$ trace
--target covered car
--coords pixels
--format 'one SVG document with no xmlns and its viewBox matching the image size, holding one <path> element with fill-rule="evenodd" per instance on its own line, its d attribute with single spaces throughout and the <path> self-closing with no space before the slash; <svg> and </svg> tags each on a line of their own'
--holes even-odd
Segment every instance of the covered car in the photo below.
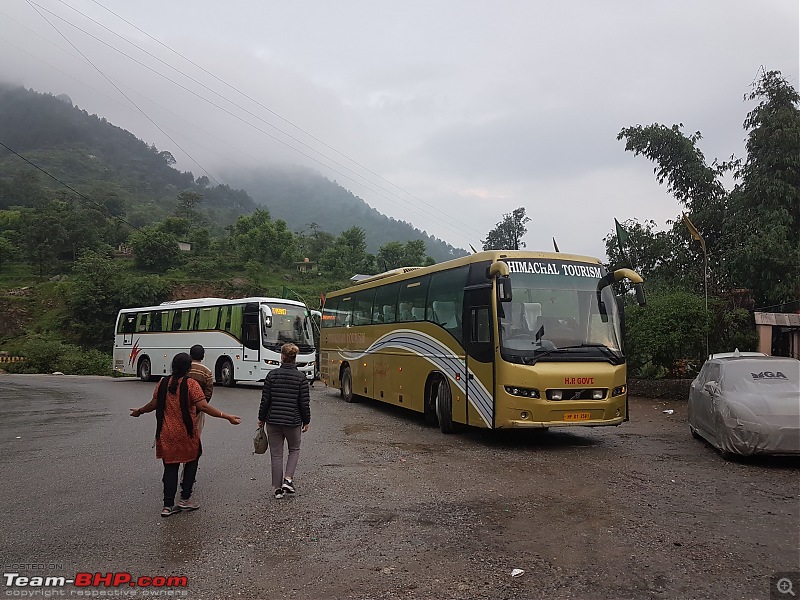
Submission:
<svg viewBox="0 0 800 600">
<path fill-rule="evenodd" d="M 800 361 L 794 358 L 738 353 L 727 355 L 712 355 L 691 385 L 688 406 L 688 419 L 690 431 L 694 437 L 702 437 L 722 452 L 723 456 L 731 454 L 746 455 L 764 454 L 787 455 L 800 455 Z"/>
</svg>

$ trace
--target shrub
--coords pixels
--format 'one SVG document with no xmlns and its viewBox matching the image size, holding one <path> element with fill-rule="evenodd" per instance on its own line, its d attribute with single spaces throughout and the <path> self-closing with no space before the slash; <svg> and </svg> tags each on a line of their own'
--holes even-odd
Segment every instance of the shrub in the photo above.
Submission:
<svg viewBox="0 0 800 600">
<path fill-rule="evenodd" d="M 94 349 L 85 350 L 73 344 L 67 344 L 51 337 L 39 336 L 30 337 L 23 347 L 22 353 L 26 360 L 22 362 L 8 364 L 7 371 L 13 373 L 51 373 L 57 371 L 70 375 L 111 375 L 112 359 L 111 355 Z"/>
</svg>

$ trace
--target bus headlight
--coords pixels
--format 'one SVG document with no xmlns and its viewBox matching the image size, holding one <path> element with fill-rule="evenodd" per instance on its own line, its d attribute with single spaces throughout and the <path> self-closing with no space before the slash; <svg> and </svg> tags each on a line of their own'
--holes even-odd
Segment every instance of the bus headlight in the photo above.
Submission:
<svg viewBox="0 0 800 600">
<path fill-rule="evenodd" d="M 278 366 L 280 365 L 280 361 L 271 360 L 265 359 L 264 362 L 269 365 L 274 365 Z"/>
<path fill-rule="evenodd" d="M 596 400 L 600 400 L 604 398 L 605 392 L 601 389 L 597 389 L 592 391 L 592 399 Z"/>
<path fill-rule="evenodd" d="M 506 392 L 514 396 L 533 398 L 540 398 L 539 389 L 517 387 L 515 386 L 504 386 Z"/>
<path fill-rule="evenodd" d="M 552 390 L 550 394 L 550 399 L 553 400 L 562 400 L 563 394 L 562 390 Z"/>
<path fill-rule="evenodd" d="M 624 385 L 616 387 L 612 390 L 612 396 L 617 396 L 622 395 L 626 393 L 626 387 L 627 386 Z"/>
</svg>

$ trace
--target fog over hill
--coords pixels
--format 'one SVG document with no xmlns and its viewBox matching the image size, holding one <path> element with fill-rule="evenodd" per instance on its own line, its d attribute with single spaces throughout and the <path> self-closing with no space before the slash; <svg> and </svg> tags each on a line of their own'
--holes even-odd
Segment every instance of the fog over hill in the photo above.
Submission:
<svg viewBox="0 0 800 600">
<path fill-rule="evenodd" d="M 39 167 L 84 194 L 115 194 L 122 199 L 128 220 L 138 226 L 151 224 L 172 213 L 178 193 L 188 188 L 204 195 L 203 206 L 218 229 L 260 206 L 268 209 L 273 219 L 283 219 L 293 232 L 309 232 L 312 226 L 335 236 L 356 224 L 365 230 L 368 251 L 376 254 L 381 245 L 391 241 L 424 240 L 428 254 L 438 261 L 464 255 L 464 251 L 426 234 L 407 223 L 385 216 L 340 185 L 307 168 L 288 165 L 266 165 L 257 169 L 216 175 L 226 185 L 210 185 L 206 176 L 195 179 L 193 173 L 176 170 L 170 148 L 157 148 L 128 131 L 112 124 L 100 115 L 91 114 L 77 106 L 64 93 L 58 96 L 0 83 L 0 140 Z M 62 186 L 7 150 L 0 148 L 0 181 L 7 180 L 0 194 L 0 209 L 17 204 L 14 180 L 20 173 L 32 171 L 44 186 L 60 193 L 65 191 Z"/>
</svg>

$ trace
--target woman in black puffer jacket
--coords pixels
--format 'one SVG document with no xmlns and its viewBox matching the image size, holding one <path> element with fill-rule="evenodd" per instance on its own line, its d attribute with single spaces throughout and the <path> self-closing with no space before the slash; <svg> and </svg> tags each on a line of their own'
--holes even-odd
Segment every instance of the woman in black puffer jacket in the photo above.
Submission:
<svg viewBox="0 0 800 600">
<path fill-rule="evenodd" d="M 301 440 L 301 434 L 308 431 L 311 416 L 309 386 L 305 375 L 297 369 L 295 362 L 299 349 L 295 344 L 287 343 L 282 346 L 281 353 L 282 363 L 280 367 L 269 372 L 265 380 L 259 411 L 259 427 L 265 423 L 269 442 L 271 461 L 271 474 L 275 497 L 279 500 L 286 493 L 296 493 L 293 478 L 298 463 Z M 284 439 L 289 449 L 285 472 L 283 466 L 283 453 Z"/>
</svg>

